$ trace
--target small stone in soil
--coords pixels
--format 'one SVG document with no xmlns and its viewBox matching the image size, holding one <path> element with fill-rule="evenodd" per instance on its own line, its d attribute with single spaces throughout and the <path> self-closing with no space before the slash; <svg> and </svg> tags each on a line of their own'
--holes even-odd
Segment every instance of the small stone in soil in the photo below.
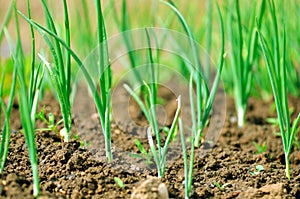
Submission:
<svg viewBox="0 0 300 199">
<path fill-rule="evenodd" d="M 69 180 L 73 179 L 77 176 L 75 174 L 71 174 L 67 176 L 66 179 Z"/>
</svg>

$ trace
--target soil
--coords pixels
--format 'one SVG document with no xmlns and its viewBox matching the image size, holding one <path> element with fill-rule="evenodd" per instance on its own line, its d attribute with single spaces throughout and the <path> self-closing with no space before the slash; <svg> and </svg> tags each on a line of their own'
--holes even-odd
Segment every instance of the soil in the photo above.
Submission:
<svg viewBox="0 0 300 199">
<path fill-rule="evenodd" d="M 104 146 L 97 118 L 91 115 L 84 115 L 86 120 L 77 117 L 76 112 L 81 112 L 80 107 L 75 111 L 74 120 L 77 128 L 72 131 L 80 136 L 80 140 L 73 139 L 68 143 L 63 143 L 58 135 L 53 132 L 45 131 L 36 133 L 36 141 L 38 150 L 39 170 L 41 185 L 41 198 L 155 198 L 165 198 L 165 196 L 159 197 L 159 193 L 166 186 L 170 198 L 184 198 L 184 173 L 182 156 L 174 146 L 175 155 L 169 158 L 165 176 L 163 179 L 152 178 L 158 175 L 154 166 L 148 165 L 140 159 L 135 159 L 129 154 L 133 152 L 140 153 L 134 141 L 137 137 L 147 150 L 147 141 L 144 136 L 146 127 L 135 128 L 133 124 L 113 123 L 111 127 L 114 150 L 114 161 L 110 163 L 106 161 L 103 149 L 97 150 L 97 146 Z M 291 181 L 286 180 L 285 173 L 284 157 L 282 146 L 281 137 L 275 134 L 278 129 L 272 125 L 266 122 L 266 118 L 275 116 L 274 110 L 271 110 L 272 103 L 250 98 L 249 107 L 245 128 L 237 128 L 233 101 L 231 98 L 227 98 L 226 119 L 220 136 L 217 142 L 209 152 L 203 154 L 203 147 L 196 150 L 193 185 L 191 198 L 300 198 L 300 149 L 295 146 L 291 155 Z M 18 130 L 22 127 L 18 118 L 18 105 L 16 104 L 13 110 L 13 129 L 8 157 L 0 183 L 0 198 L 32 198 L 32 177 L 29 159 L 23 133 Z M 47 95 L 40 108 L 44 106 L 46 113 L 53 112 L 59 119 L 59 107 L 51 95 Z M 262 145 L 265 141 L 267 148 L 265 152 L 258 154 L 253 142 Z M 300 111 L 300 99 L 290 98 L 291 105 L 296 109 L 295 113 Z M 116 176 L 123 181 L 124 187 L 120 188 L 114 180 Z M 82 146 L 82 141 L 87 140 L 92 133 L 94 139 L 89 139 L 90 145 Z M 257 172 L 256 168 L 257 164 L 263 166 L 263 171 Z M 139 114 L 133 114 L 134 119 L 143 121 Z M 174 104 L 174 97 L 170 97 L 169 102 Z M 44 127 L 43 123 L 39 122 L 37 127 Z M 172 107 L 170 112 L 174 111 L 176 107 Z M 82 105 L 87 109 L 87 103 Z M 95 107 L 89 107 L 91 111 Z M 135 197 L 137 193 L 142 194 Z"/>
</svg>

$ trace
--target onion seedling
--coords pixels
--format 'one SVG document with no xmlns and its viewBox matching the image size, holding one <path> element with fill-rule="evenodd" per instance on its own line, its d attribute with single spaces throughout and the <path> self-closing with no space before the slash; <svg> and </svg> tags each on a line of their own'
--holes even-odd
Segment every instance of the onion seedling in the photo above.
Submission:
<svg viewBox="0 0 300 199">
<path fill-rule="evenodd" d="M 266 41 L 259 29 L 258 30 L 259 41 L 261 46 L 262 53 L 267 67 L 276 106 L 277 114 L 285 157 L 285 162 L 286 166 L 285 173 L 286 171 L 286 176 L 290 181 L 290 155 L 295 135 L 297 131 L 300 120 L 300 113 L 291 125 L 288 103 L 287 84 L 287 76 L 286 55 L 287 51 L 286 46 L 286 32 L 284 29 L 282 42 L 280 45 L 279 38 L 279 34 L 276 14 L 275 9 L 274 1 L 273 0 L 269 2 L 269 8 L 271 13 L 272 27 L 272 41 L 274 41 L 273 48 L 273 53 L 270 49 Z M 282 55 L 280 52 L 280 48 L 282 48 Z"/>
<path fill-rule="evenodd" d="M 65 48 L 65 50 L 69 52 L 71 57 L 72 57 L 79 67 L 84 76 L 84 77 L 93 96 L 96 107 L 99 114 L 102 130 L 105 140 L 106 157 L 108 158 L 108 162 L 112 160 L 111 138 L 110 133 L 110 98 L 111 76 L 111 70 L 109 64 L 108 50 L 107 47 L 104 20 L 101 9 L 101 1 L 95 1 L 97 9 L 98 23 L 98 37 L 100 45 L 98 50 L 100 58 L 99 57 L 101 74 L 100 81 L 100 95 L 97 91 L 97 88 L 90 74 L 84 64 L 74 51 L 70 47 L 66 42 L 62 39 L 52 30 L 50 30 L 25 16 L 24 14 L 19 11 L 17 12 L 40 33 L 49 47 L 55 60 L 57 58 L 56 54 L 55 49 L 53 45 L 48 36 L 48 35 Z"/>
<path fill-rule="evenodd" d="M 258 27 L 260 27 L 265 6 L 264 5 L 264 0 L 262 2 L 261 7 L 258 14 L 256 11 L 256 7 L 257 3 L 255 3 L 252 9 L 252 13 L 250 22 L 249 26 L 248 35 L 245 36 L 245 32 L 243 32 L 243 28 L 241 16 L 240 11 L 239 0 L 235 0 L 233 4 L 234 8 L 230 14 L 230 20 L 228 24 L 230 42 L 231 44 L 231 52 L 232 56 L 231 61 L 231 72 L 233 79 L 233 88 L 235 104 L 237 115 L 238 120 L 237 120 L 239 128 L 245 125 L 245 118 L 249 95 L 251 90 L 252 78 L 253 74 L 252 67 L 255 62 L 257 58 L 257 35 L 255 31 L 255 16 L 258 15 Z M 244 56 L 245 52 L 244 45 L 246 45 L 247 49 L 246 57 Z M 244 40 L 246 40 L 247 44 L 244 44 Z M 233 11 L 235 11 L 235 16 L 233 12 Z"/>
<path fill-rule="evenodd" d="M 180 99 L 180 95 L 177 100 L 178 101 L 177 110 L 174 117 L 171 127 L 169 131 L 165 142 L 163 146 L 162 145 L 160 135 L 160 130 L 158 127 L 158 123 L 156 119 L 156 115 L 155 106 L 153 99 L 154 99 L 153 95 L 153 91 L 149 85 L 145 83 L 145 87 L 147 88 L 149 98 L 148 99 L 150 103 L 146 103 L 144 104 L 140 98 L 128 85 L 124 85 L 124 87 L 130 94 L 138 104 L 140 107 L 146 118 L 149 123 L 149 126 L 147 130 L 147 136 L 150 147 L 151 152 L 157 167 L 158 175 L 159 178 L 163 177 L 165 172 L 166 166 L 166 158 L 168 147 L 171 142 L 171 138 L 175 132 L 175 130 L 178 118 L 180 113 L 181 106 Z M 156 141 L 157 143 L 155 147 L 154 141 L 151 135 L 155 135 Z"/>
<path fill-rule="evenodd" d="M 194 73 L 200 76 L 196 77 L 204 79 L 200 72 L 192 72 L 190 76 L 189 88 L 190 96 L 192 123 L 191 148 L 190 159 L 188 163 L 188 155 L 186 146 L 182 120 L 181 118 L 178 119 L 178 123 L 179 127 L 181 141 L 184 160 L 184 173 L 185 179 L 184 183 L 185 189 L 185 198 L 189 198 L 192 187 L 193 172 L 195 147 L 199 146 L 199 140 L 202 136 L 203 131 L 207 124 L 208 119 L 216 93 L 224 61 L 224 29 L 222 16 L 218 4 L 217 8 L 219 16 L 221 35 L 221 49 L 218 66 L 218 71 L 214 81 L 212 90 L 209 94 L 209 98 L 205 100 L 203 105 L 204 109 L 202 109 L 202 104 L 200 105 L 201 109 L 196 109 L 194 101 L 194 88 L 193 84 L 194 80 Z M 183 18 L 175 7 L 171 8 L 176 12 L 183 24 L 191 40 L 192 35 L 186 23 Z M 202 101 L 202 94 L 203 90 L 200 90 L 197 96 L 196 100 Z M 194 51 L 195 59 L 199 59 L 196 53 Z M 196 118 L 197 110 L 200 114 L 198 112 L 198 118 L 199 124 Z M 173 5 L 167 4 L 171 7 Z M 205 87 L 200 86 L 201 89 Z"/>
<path fill-rule="evenodd" d="M 29 104 L 31 108 L 31 120 L 35 127 L 35 116 L 37 109 L 38 101 L 39 95 L 40 97 L 40 92 L 42 88 L 42 84 L 44 76 L 44 68 L 42 68 L 40 63 L 37 68 L 36 65 L 36 59 L 35 61 L 36 52 L 35 35 L 34 30 L 32 25 L 30 25 L 31 41 L 31 70 L 29 86 L 28 91 L 28 96 Z M 30 0 L 27 0 L 27 9 L 29 20 L 31 17 L 31 9 Z"/>
<path fill-rule="evenodd" d="M 211 91 L 207 88 L 206 80 L 202 71 L 198 50 L 196 46 L 195 42 L 193 38 L 193 35 L 187 23 L 184 18 L 180 12 L 176 7 L 169 3 L 164 1 L 160 1 L 168 6 L 173 10 L 183 26 L 186 33 L 189 39 L 192 50 L 195 65 L 194 69 L 192 69 L 190 77 L 190 95 L 191 111 L 194 136 L 193 144 L 197 147 L 200 147 L 200 142 L 203 136 L 203 131 L 207 124 L 208 123 L 209 115 L 211 112 L 212 106 L 218 87 L 223 67 L 224 59 L 225 56 L 224 51 L 224 34 L 223 21 L 220 12 L 218 8 L 221 28 L 221 34 L 222 38 L 221 43 L 222 43 L 218 67 L 217 69 L 217 73 L 215 77 Z M 195 104 L 193 86 L 195 80 L 196 92 L 196 107 Z"/>
<path fill-rule="evenodd" d="M 150 38 L 148 31 L 146 30 L 147 39 L 149 48 L 148 49 L 148 53 L 151 83 L 148 84 L 144 81 L 144 85 L 146 89 L 145 98 L 145 104 L 142 100 L 128 85 L 124 85 L 124 87 L 134 99 L 137 103 L 141 109 L 146 118 L 149 123 L 149 126 L 147 130 L 147 136 L 151 152 L 157 167 L 158 175 L 159 178 L 163 177 L 166 169 L 166 157 L 168 148 L 171 141 L 174 136 L 174 133 L 176 133 L 177 123 L 181 108 L 180 95 L 177 100 L 178 104 L 177 109 L 172 123 L 170 129 L 168 130 L 167 137 L 163 146 L 162 145 L 161 137 L 160 135 L 161 131 L 160 131 L 157 119 L 156 111 L 157 95 L 158 84 L 157 83 L 157 72 L 156 68 L 154 64 L 152 53 Z M 156 145 L 154 144 L 153 135 L 155 135 L 156 141 Z"/>
<path fill-rule="evenodd" d="M 45 65 L 47 69 L 53 86 L 57 94 L 63 118 L 64 123 L 64 127 L 61 131 L 61 135 L 64 135 L 64 141 L 69 143 L 70 138 L 70 134 L 72 123 L 71 104 L 70 100 L 71 90 L 71 65 L 70 54 L 67 50 L 65 53 L 65 60 L 63 57 L 63 53 L 62 48 L 59 42 L 54 39 L 54 46 L 49 39 L 47 39 L 47 43 L 51 49 L 51 53 L 54 61 L 53 65 L 50 64 L 45 57 L 39 54 L 40 59 L 42 60 Z M 42 4 L 45 12 L 47 24 L 48 28 L 56 35 L 58 35 L 55 25 L 47 4 L 45 0 L 42 0 Z M 70 48 L 70 32 L 68 14 L 68 10 L 66 0 L 63 1 L 65 24 L 64 22 L 65 28 L 65 33 L 66 43 Z M 30 19 L 30 16 L 27 17 Z"/>
<path fill-rule="evenodd" d="M 35 47 L 33 30 L 31 28 L 32 46 L 32 69 L 33 71 L 30 76 L 30 80 L 29 89 L 26 88 L 25 75 L 25 60 L 21 42 L 20 30 L 15 1 L 13 1 L 14 13 L 17 37 L 16 48 L 14 49 L 12 40 L 7 30 L 5 28 L 4 30 L 9 46 L 12 58 L 13 58 L 14 66 L 12 85 L 7 108 L 6 109 L 4 105 L 1 98 L 1 106 L 4 110 L 5 114 L 5 123 L 4 130 L 2 135 L 1 144 L 1 151 L 0 149 L 1 157 L 1 172 L 2 172 L 8 151 L 10 135 L 10 126 L 9 121 L 16 85 L 16 79 L 18 79 L 19 86 L 18 92 L 20 113 L 22 126 L 25 137 L 26 144 L 28 148 L 30 161 L 32 170 L 33 180 L 33 192 L 34 196 L 38 196 L 40 191 L 38 168 L 37 149 L 36 149 L 34 129 L 35 127 L 35 115 L 41 84 L 43 77 L 39 68 L 35 71 L 34 69 L 35 63 L 34 59 Z M 28 0 L 27 2 L 28 11 L 30 17 L 30 5 Z"/>
<path fill-rule="evenodd" d="M 110 121 L 111 107 L 111 91 L 112 77 L 112 73 L 110 65 L 107 40 L 106 35 L 106 29 L 103 15 L 101 5 L 101 0 L 95 0 L 96 9 L 97 13 L 98 25 L 98 49 L 100 65 L 99 64 L 100 70 L 100 83 L 101 109 L 98 105 L 97 108 L 100 117 L 102 129 L 103 135 L 104 133 L 105 141 L 106 155 L 109 161 L 111 161 L 113 157 L 112 158 L 111 143 Z"/>
<path fill-rule="evenodd" d="M 32 105 L 29 100 L 32 99 L 38 99 L 38 91 L 42 81 L 42 78 L 39 73 L 36 74 L 31 78 L 33 82 L 36 82 L 37 88 L 36 86 L 37 92 L 33 92 L 35 96 L 28 96 L 28 92 L 26 87 L 25 78 L 25 71 L 24 66 L 25 62 L 21 43 L 20 38 L 20 32 L 19 25 L 16 7 L 15 10 L 15 17 L 17 33 L 17 41 L 16 48 L 14 51 L 12 39 L 11 39 L 9 34 L 5 29 L 5 34 L 9 45 L 12 58 L 13 58 L 15 70 L 17 70 L 17 77 L 19 85 L 18 93 L 19 105 L 21 119 L 22 127 L 25 137 L 26 144 L 28 148 L 30 161 L 32 170 L 33 180 L 33 192 L 34 196 L 38 196 L 40 191 L 39 177 L 38 172 L 38 164 L 37 151 L 35 141 L 35 113 L 37 105 L 37 100 L 33 100 Z"/>
<path fill-rule="evenodd" d="M 38 196 L 40 191 L 39 179 L 38 168 L 37 149 L 36 148 L 34 130 L 35 126 L 34 125 L 30 119 L 31 110 L 29 106 L 28 107 L 28 102 L 26 90 L 24 77 L 20 73 L 18 76 L 20 88 L 19 91 L 19 103 L 21 118 L 23 129 L 24 130 L 26 143 L 29 151 L 30 160 L 32 169 L 33 181 L 33 194 L 34 196 Z"/>
</svg>

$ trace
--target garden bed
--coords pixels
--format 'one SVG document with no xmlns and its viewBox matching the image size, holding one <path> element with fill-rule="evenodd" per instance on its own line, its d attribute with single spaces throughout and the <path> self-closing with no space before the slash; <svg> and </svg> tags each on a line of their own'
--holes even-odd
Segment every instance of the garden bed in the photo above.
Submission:
<svg viewBox="0 0 300 199">
<path fill-rule="evenodd" d="M 208 154 L 200 155 L 201 149 L 196 150 L 194 169 L 193 189 L 191 198 L 300 198 L 300 149 L 294 147 L 291 157 L 291 181 L 289 182 L 285 175 L 284 154 L 282 148 L 281 137 L 274 134 L 276 128 L 266 122 L 266 118 L 274 116 L 270 110 L 273 105 L 251 98 L 249 105 L 249 111 L 247 117 L 247 125 L 239 129 L 234 121 L 234 105 L 232 99 L 227 99 L 227 109 L 226 120 L 220 137 L 214 148 Z M 131 163 L 123 160 L 119 166 L 107 163 L 105 158 L 97 158 L 88 150 L 81 147 L 79 140 L 74 140 L 68 143 L 63 143 L 58 135 L 52 132 L 37 132 L 36 138 L 39 162 L 39 170 L 41 185 L 41 198 L 130 198 L 132 193 L 138 185 L 151 176 L 157 176 L 155 169 L 123 169 L 127 166 Z M 11 141 L 8 158 L 1 178 L 0 189 L 1 198 L 32 198 L 32 177 L 29 159 L 23 133 L 16 131 L 11 135 Z M 166 176 L 160 180 L 166 184 L 170 198 L 184 198 L 184 189 L 183 160 L 181 156 L 175 161 L 171 162 L 167 165 Z M 116 124 L 112 124 L 112 142 L 116 145 L 121 145 L 123 149 L 139 152 L 131 135 L 119 129 Z M 54 102 L 53 97 L 48 95 L 41 106 L 45 105 L 46 113 L 52 112 L 57 115 L 60 107 Z M 17 116 L 18 106 L 15 104 L 13 112 L 13 129 L 20 129 L 20 123 Z M 260 154 L 256 154 L 257 150 L 253 143 L 254 141 L 261 145 L 266 142 L 266 151 Z M 120 178 L 124 184 L 124 188 L 120 188 L 114 180 L 114 176 Z M 299 109 L 300 105 L 299 100 L 291 98 L 291 105 Z M 154 189 L 150 187 L 145 190 L 149 198 L 155 198 L 151 193 Z M 97 131 L 96 127 L 89 127 L 87 122 L 87 129 Z M 256 169 L 259 164 L 264 168 L 261 172 Z M 37 126 L 43 126 L 40 122 Z"/>
</svg>

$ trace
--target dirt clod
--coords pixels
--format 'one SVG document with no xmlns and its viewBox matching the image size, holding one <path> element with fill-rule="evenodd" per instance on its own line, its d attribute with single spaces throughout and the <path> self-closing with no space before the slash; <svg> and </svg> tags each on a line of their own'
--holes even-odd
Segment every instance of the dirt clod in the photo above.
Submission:
<svg viewBox="0 0 300 199">
<path fill-rule="evenodd" d="M 284 185 L 283 183 L 280 183 L 276 184 L 266 185 L 258 189 L 250 188 L 244 192 L 240 193 L 238 198 L 242 199 L 247 198 L 254 198 L 273 199 L 281 199 L 286 192 L 286 189 L 284 189 Z"/>
<path fill-rule="evenodd" d="M 166 185 L 163 183 L 161 183 L 160 179 L 151 177 L 150 178 L 144 181 L 136 188 L 134 190 L 131 196 L 131 199 L 142 199 L 140 198 L 147 199 L 169 199 L 168 192 Z"/>
</svg>

